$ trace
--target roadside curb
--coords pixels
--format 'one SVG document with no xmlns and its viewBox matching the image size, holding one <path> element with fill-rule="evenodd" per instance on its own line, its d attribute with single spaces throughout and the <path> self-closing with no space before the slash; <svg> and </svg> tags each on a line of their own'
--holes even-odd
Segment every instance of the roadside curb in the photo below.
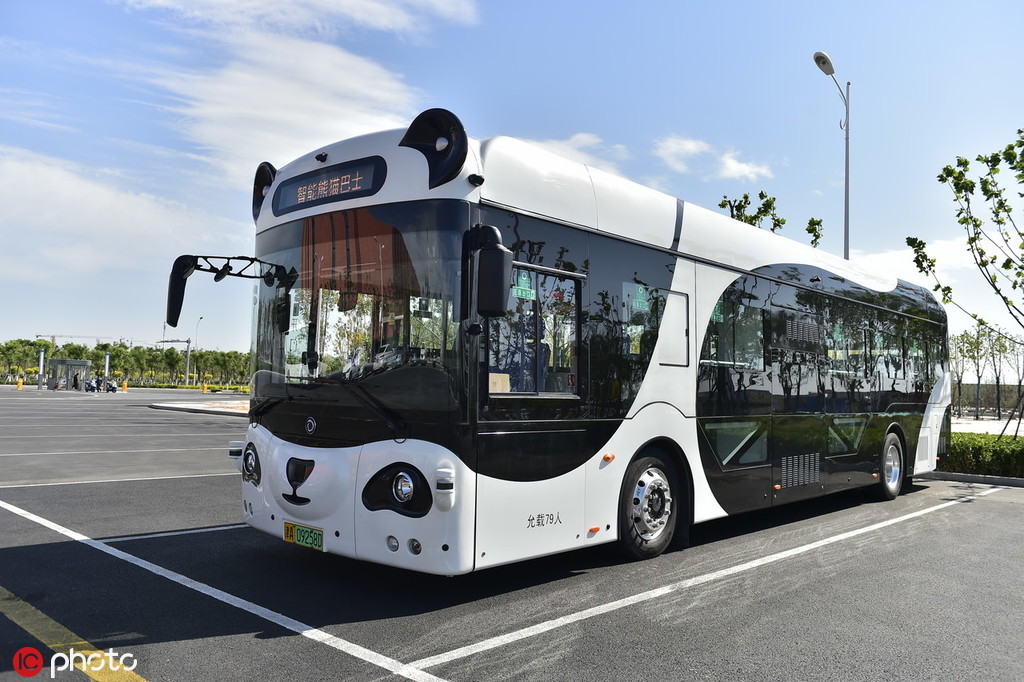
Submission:
<svg viewBox="0 0 1024 682">
<path fill-rule="evenodd" d="M 1018 478 L 972 474 L 952 472 L 936 471 L 915 476 L 914 479 L 928 479 L 970 483 L 1009 487 L 1024 487 L 1024 479 Z"/>
<path fill-rule="evenodd" d="M 156 403 L 149 406 L 154 409 L 224 415 L 242 417 L 248 417 L 249 401 L 186 402 L 170 403 Z"/>
</svg>

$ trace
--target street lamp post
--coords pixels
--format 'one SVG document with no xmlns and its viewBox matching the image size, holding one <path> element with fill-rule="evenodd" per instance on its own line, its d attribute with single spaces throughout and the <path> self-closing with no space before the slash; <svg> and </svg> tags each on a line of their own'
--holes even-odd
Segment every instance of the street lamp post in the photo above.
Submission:
<svg viewBox="0 0 1024 682">
<path fill-rule="evenodd" d="M 850 87 L 851 83 L 847 81 L 845 95 L 834 75 L 834 66 L 827 54 L 819 51 L 814 54 L 814 62 L 824 74 L 831 77 L 838 89 L 845 107 L 845 120 L 839 124 L 845 132 L 845 160 L 844 217 L 844 258 L 849 260 L 849 188 L 850 174 L 849 170 L 850 152 L 850 134 L 849 130 L 850 122 Z"/>
<path fill-rule="evenodd" d="M 186 360 L 186 387 L 191 385 L 190 374 L 190 363 L 191 347 L 194 341 L 198 349 L 198 330 L 199 324 L 204 316 L 200 316 L 197 321 L 194 337 L 188 340 Z"/>
<path fill-rule="evenodd" d="M 186 345 L 186 387 L 189 387 L 190 361 L 192 338 L 185 339 Z"/>
</svg>

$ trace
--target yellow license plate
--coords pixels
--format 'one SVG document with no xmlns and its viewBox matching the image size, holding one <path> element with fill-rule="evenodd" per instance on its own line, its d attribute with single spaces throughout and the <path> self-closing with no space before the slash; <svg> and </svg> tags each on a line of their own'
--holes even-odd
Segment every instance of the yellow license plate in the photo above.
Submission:
<svg viewBox="0 0 1024 682">
<path fill-rule="evenodd" d="M 323 530 L 317 528 L 309 527 L 285 521 L 284 524 L 284 541 L 320 551 L 323 551 Z"/>
</svg>

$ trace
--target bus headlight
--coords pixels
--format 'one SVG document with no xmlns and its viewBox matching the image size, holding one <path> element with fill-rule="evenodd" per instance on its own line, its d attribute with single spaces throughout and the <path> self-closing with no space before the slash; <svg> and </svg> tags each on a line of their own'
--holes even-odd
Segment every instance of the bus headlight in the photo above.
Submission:
<svg viewBox="0 0 1024 682">
<path fill-rule="evenodd" d="M 401 471 L 394 477 L 392 485 L 392 491 L 396 501 L 401 504 L 405 504 L 413 497 L 415 490 L 415 486 L 412 478 L 408 472 Z"/>
<path fill-rule="evenodd" d="M 413 465 L 403 462 L 395 462 L 377 471 L 367 482 L 363 489 L 361 497 L 363 505 L 370 511 L 389 510 L 410 518 L 420 518 L 426 515 L 434 504 L 431 488 L 425 476 Z"/>
<path fill-rule="evenodd" d="M 243 480 L 253 483 L 255 486 L 259 486 L 261 479 L 261 468 L 258 453 L 254 444 L 250 442 L 246 446 L 242 454 L 241 471 Z"/>
</svg>

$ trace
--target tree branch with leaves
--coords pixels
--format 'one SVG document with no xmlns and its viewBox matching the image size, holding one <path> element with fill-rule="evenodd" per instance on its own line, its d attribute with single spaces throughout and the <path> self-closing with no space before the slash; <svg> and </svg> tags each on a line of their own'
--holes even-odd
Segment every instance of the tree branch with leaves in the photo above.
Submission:
<svg viewBox="0 0 1024 682">
<path fill-rule="evenodd" d="M 1024 234 L 1013 217 L 1013 208 L 1007 189 L 1000 182 L 999 175 L 1004 169 L 1012 174 L 1019 187 L 1024 187 L 1024 129 L 1018 129 L 1016 139 L 1000 151 L 975 157 L 980 169 L 976 180 L 971 177 L 971 161 L 959 156 L 954 164 L 946 165 L 937 177 L 939 182 L 947 185 L 953 193 L 957 220 L 965 232 L 968 250 L 985 282 L 999 298 L 1015 322 L 1024 329 Z M 942 282 L 937 273 L 937 261 L 928 254 L 926 242 L 916 237 L 907 237 L 906 242 L 913 250 L 915 267 L 935 281 L 934 291 L 940 292 L 944 303 L 955 305 L 981 324 L 987 324 L 977 313 L 966 309 L 955 301 L 951 286 Z M 1017 198 L 1024 198 L 1024 191 L 1017 190 Z"/>
<path fill-rule="evenodd" d="M 722 201 L 718 204 L 719 208 L 728 209 L 732 218 L 759 228 L 763 228 L 762 222 L 769 221 L 768 228 L 771 232 L 776 233 L 785 225 L 786 220 L 778 215 L 775 208 L 777 198 L 768 196 L 765 191 L 761 190 L 758 195 L 760 203 L 752 213 L 747 212 L 751 205 L 751 199 L 749 193 L 744 193 L 740 199 L 730 199 L 727 195 L 723 195 Z M 811 245 L 817 249 L 822 236 L 822 220 L 817 218 L 810 218 L 805 230 L 811 236 Z"/>
</svg>

